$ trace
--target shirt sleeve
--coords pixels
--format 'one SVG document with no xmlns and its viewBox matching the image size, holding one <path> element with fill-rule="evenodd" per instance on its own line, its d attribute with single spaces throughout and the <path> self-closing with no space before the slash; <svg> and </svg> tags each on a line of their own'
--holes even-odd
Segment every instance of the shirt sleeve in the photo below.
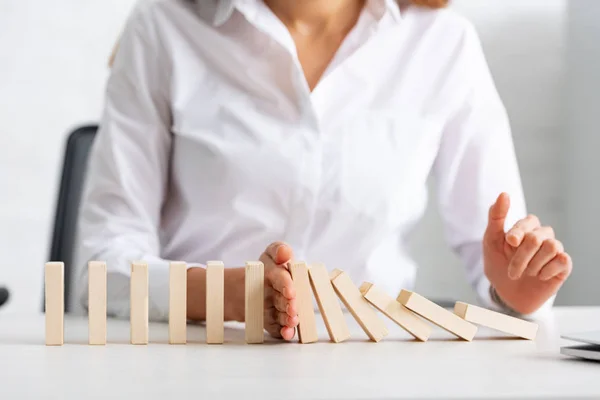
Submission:
<svg viewBox="0 0 600 400">
<path fill-rule="evenodd" d="M 509 228 L 526 215 L 526 205 L 508 117 L 492 78 L 478 37 L 474 29 L 469 26 L 462 43 L 463 75 L 467 87 L 444 130 L 439 152 L 434 167 L 440 212 L 443 220 L 447 242 L 460 257 L 465 265 L 469 282 L 483 305 L 493 309 L 508 311 L 505 306 L 494 299 L 490 292 L 490 283 L 484 273 L 482 239 L 487 225 L 489 207 L 494 203 L 501 192 L 507 192 L 511 199 L 511 206 L 505 228 Z M 552 298 L 542 308 L 552 307 Z"/>
<path fill-rule="evenodd" d="M 168 316 L 168 291 L 169 261 L 160 257 L 159 229 L 162 204 L 167 189 L 170 151 L 172 138 L 170 131 L 171 120 L 168 91 L 169 66 L 161 52 L 160 43 L 147 10 L 140 5 L 131 15 L 122 36 L 107 86 L 105 107 L 99 130 L 92 147 L 79 221 L 78 241 L 80 245 L 77 257 L 81 267 L 79 300 L 87 309 L 87 268 L 83 266 L 90 260 L 106 261 L 107 267 L 107 313 L 123 318 L 129 315 L 129 297 L 130 266 L 132 261 L 147 261 L 149 270 L 149 317 L 153 320 L 165 320 Z"/>
</svg>

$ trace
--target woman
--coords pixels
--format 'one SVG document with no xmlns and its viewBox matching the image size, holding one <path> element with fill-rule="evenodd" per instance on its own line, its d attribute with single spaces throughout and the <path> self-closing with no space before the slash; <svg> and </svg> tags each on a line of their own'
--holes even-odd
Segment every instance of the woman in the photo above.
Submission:
<svg viewBox="0 0 600 400">
<path fill-rule="evenodd" d="M 388 0 L 218 0 L 208 1 L 154 0 L 137 6 L 128 23 L 108 83 L 106 108 L 89 166 L 89 179 L 81 218 L 82 260 L 106 260 L 109 270 L 109 313 L 124 316 L 129 312 L 129 261 L 143 259 L 150 264 L 150 318 L 166 319 L 168 311 L 168 262 L 181 259 L 188 262 L 188 317 L 196 321 L 205 319 L 205 271 L 201 263 L 214 259 L 225 261 L 225 318 L 244 321 L 244 269 L 233 268 L 258 257 L 265 265 L 265 329 L 274 336 L 292 340 L 297 323 L 295 291 L 286 265 L 292 258 L 318 262 L 346 270 L 356 282 L 372 280 L 393 294 L 414 284 L 415 266 L 406 251 L 407 238 L 426 207 L 426 178 L 434 173 L 449 245 L 463 258 L 469 280 L 485 306 L 528 315 L 552 303 L 554 295 L 571 272 L 571 261 L 550 227 L 542 226 L 536 216 L 527 216 L 508 120 L 495 88 L 473 27 L 438 0 L 403 2 Z"/>
</svg>

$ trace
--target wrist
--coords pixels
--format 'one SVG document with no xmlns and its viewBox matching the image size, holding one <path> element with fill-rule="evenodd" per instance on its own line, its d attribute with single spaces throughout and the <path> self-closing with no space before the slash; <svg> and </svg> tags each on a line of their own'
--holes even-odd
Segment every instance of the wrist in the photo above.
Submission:
<svg viewBox="0 0 600 400">
<path fill-rule="evenodd" d="M 234 321 L 243 322 L 245 318 L 245 268 L 232 268 L 228 269 L 225 269 L 224 278 L 224 295 L 225 299 L 224 310 L 224 319 L 227 321 Z"/>
</svg>

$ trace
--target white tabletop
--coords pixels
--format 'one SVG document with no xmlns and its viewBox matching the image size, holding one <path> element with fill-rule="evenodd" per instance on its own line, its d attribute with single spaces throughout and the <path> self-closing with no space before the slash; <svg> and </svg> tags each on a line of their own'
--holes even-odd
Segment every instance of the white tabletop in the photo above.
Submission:
<svg viewBox="0 0 600 400">
<path fill-rule="evenodd" d="M 87 346 L 87 318 L 67 318 L 65 322 L 65 346 L 48 348 L 44 344 L 44 319 L 42 315 L 26 317 L 0 317 L 0 398 L 68 399 L 125 397 L 151 399 L 201 399 L 224 398 L 259 399 L 408 398 L 480 398 L 527 397 L 600 398 L 600 364 L 573 359 L 560 355 L 558 347 L 574 343 L 559 338 L 560 334 L 600 329 L 600 307 L 594 308 L 558 308 L 541 322 L 536 341 L 505 339 L 499 334 L 481 328 L 472 343 L 459 341 L 437 328 L 429 342 L 416 342 L 389 320 L 390 335 L 379 343 L 370 342 L 354 321 L 348 316 L 353 338 L 342 344 L 330 344 L 320 317 L 321 342 L 305 345 L 268 340 L 264 345 L 245 345 L 242 324 L 229 324 L 225 333 L 227 343 L 223 345 L 204 345 L 205 329 L 201 326 L 188 326 L 188 345 L 167 345 L 168 328 L 167 324 L 150 324 L 150 344 L 146 346 L 129 345 L 129 322 L 121 320 L 108 320 L 108 346 Z"/>
</svg>

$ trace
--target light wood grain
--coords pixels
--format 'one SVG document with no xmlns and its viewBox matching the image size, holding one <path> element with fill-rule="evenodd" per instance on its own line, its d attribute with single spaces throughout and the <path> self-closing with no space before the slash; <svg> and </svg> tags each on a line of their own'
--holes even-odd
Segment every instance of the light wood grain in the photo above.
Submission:
<svg viewBox="0 0 600 400">
<path fill-rule="evenodd" d="M 368 301 L 390 319 L 417 339 L 421 341 L 427 341 L 431 333 L 431 327 L 421 319 L 385 292 L 371 283 L 365 281 L 359 289 L 367 301 Z"/>
<path fill-rule="evenodd" d="M 350 332 L 347 324 L 340 304 L 337 298 L 326 268 L 324 264 L 320 263 L 316 263 L 311 265 L 309 269 L 309 275 L 314 295 L 331 341 L 337 343 L 342 342 L 350 338 Z"/>
<path fill-rule="evenodd" d="M 169 344 L 186 344 L 187 340 L 187 265 L 183 262 L 170 262 L 169 281 Z"/>
<path fill-rule="evenodd" d="M 458 337 L 471 342 L 477 331 L 477 327 L 466 321 L 449 311 L 441 307 L 422 296 L 416 293 L 406 290 L 402 290 L 397 300 L 406 307 L 426 319 Z"/>
<path fill-rule="evenodd" d="M 461 302 L 456 302 L 454 310 L 455 314 L 467 321 L 519 337 L 530 340 L 534 340 L 537 334 L 538 328 L 538 324 L 490 310 L 473 305 Z"/>
<path fill-rule="evenodd" d="M 346 273 L 341 270 L 337 269 L 330 274 L 331 281 L 334 288 L 339 297 L 361 327 L 371 340 L 378 342 L 388 335 L 389 331 L 381 319 L 380 320 L 375 311 L 364 298 L 357 287 Z"/>
<path fill-rule="evenodd" d="M 246 343 L 251 344 L 264 343 L 264 266 L 262 262 L 247 262 L 245 272 L 245 335 Z"/>
<path fill-rule="evenodd" d="M 105 345 L 107 334 L 107 266 L 105 262 L 95 261 L 88 262 L 88 318 L 89 336 L 88 340 L 90 345 Z"/>
<path fill-rule="evenodd" d="M 131 263 L 130 294 L 130 336 L 131 344 L 137 344 L 144 345 L 148 344 L 148 305 L 149 300 L 148 275 L 148 264 L 140 261 Z"/>
<path fill-rule="evenodd" d="M 60 262 L 50 262 L 45 264 L 45 341 L 47 346 L 60 346 L 64 344 L 64 263 Z"/>
<path fill-rule="evenodd" d="M 318 335 L 315 316 L 312 299 L 312 294 L 307 266 L 305 262 L 294 262 L 290 267 L 290 272 L 294 283 L 294 287 L 296 291 L 296 298 L 298 310 L 298 316 L 299 320 L 298 331 L 299 341 L 304 344 L 318 342 Z"/>
<path fill-rule="evenodd" d="M 220 261 L 208 261 L 206 271 L 206 342 L 209 344 L 223 344 L 224 340 L 224 263 Z"/>
</svg>

